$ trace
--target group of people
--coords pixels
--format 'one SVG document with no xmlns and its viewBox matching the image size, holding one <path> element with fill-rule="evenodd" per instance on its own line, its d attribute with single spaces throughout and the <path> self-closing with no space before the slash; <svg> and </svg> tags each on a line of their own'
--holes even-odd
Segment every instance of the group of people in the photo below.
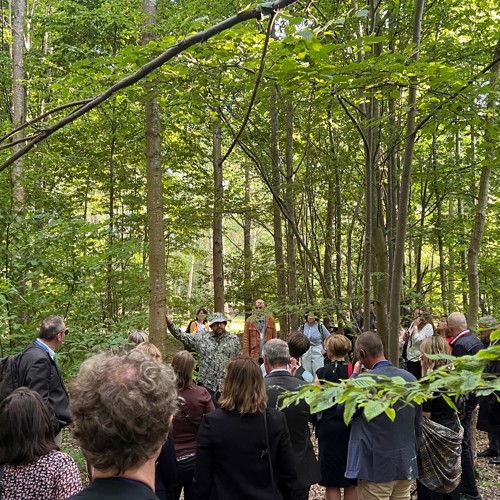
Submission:
<svg viewBox="0 0 500 500">
<path fill-rule="evenodd" d="M 162 363 L 162 355 L 142 330 L 130 334 L 131 351 L 99 354 L 84 362 L 67 392 L 55 359 L 55 352 L 69 333 L 63 319 L 53 315 L 43 322 L 37 339 L 23 351 L 19 367 L 20 387 L 0 403 L 0 498 L 5 499 L 124 498 L 174 500 L 184 495 L 184 499 L 273 499 L 308 500 L 311 485 L 318 483 L 325 487 L 326 500 L 344 500 L 409 499 L 412 482 L 417 479 L 418 500 L 479 500 L 470 445 L 470 417 L 479 400 L 470 395 L 460 418 L 440 394 L 420 406 L 397 403 L 393 420 L 384 413 L 368 422 L 359 408 L 349 426 L 344 425 L 344 404 L 331 407 L 313 417 L 305 401 L 278 411 L 280 396 L 286 391 L 294 391 L 313 381 L 317 384 L 367 376 L 399 377 L 409 383 L 450 362 L 428 355 L 452 353 L 456 356 L 475 353 L 489 341 L 489 334 L 500 326 L 491 316 L 478 320 L 483 343 L 468 329 L 464 315 L 454 312 L 446 320 L 446 331 L 434 332 L 431 318 L 419 307 L 404 339 L 407 361 L 406 369 L 394 366 L 385 358 L 381 338 L 371 331 L 360 334 L 355 341 L 353 365 L 347 355 L 353 348 L 351 340 L 341 334 L 330 334 L 314 313 L 308 312 L 301 332 L 290 334 L 288 343 L 278 338 L 273 316 L 265 310 L 265 303 L 259 298 L 240 338 L 226 331 L 227 319 L 218 312 L 208 319 L 206 310 L 200 310 L 186 331 L 181 331 L 167 314 L 168 330 L 196 355 L 198 366 L 197 382 L 193 377 L 195 362 L 192 352 L 182 351 L 175 355 L 170 367 Z M 429 433 L 454 444 L 443 460 L 447 460 L 446 486 L 436 487 L 436 478 L 429 477 L 424 446 Z M 497 460 L 500 446 L 497 398 L 481 397 L 478 428 L 489 432 L 490 447 L 481 454 Z M 93 482 L 83 491 L 80 474 L 73 459 L 60 451 L 62 429 L 72 421 Z M 318 441 L 319 459 L 315 456 L 309 432 L 313 420 Z M 500 361 L 492 361 L 486 370 L 500 374 Z"/>
</svg>

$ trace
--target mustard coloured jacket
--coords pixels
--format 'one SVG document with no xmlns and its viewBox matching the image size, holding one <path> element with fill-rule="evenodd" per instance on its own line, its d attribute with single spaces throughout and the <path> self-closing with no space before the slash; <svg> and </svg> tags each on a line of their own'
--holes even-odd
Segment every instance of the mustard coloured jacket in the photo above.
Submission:
<svg viewBox="0 0 500 500">
<path fill-rule="evenodd" d="M 248 356 L 254 359 L 258 359 L 260 355 L 260 333 L 257 316 L 253 315 L 246 319 L 242 340 L 243 355 Z M 265 315 L 264 343 L 273 338 L 277 338 L 277 332 L 274 317 L 270 314 Z"/>
</svg>

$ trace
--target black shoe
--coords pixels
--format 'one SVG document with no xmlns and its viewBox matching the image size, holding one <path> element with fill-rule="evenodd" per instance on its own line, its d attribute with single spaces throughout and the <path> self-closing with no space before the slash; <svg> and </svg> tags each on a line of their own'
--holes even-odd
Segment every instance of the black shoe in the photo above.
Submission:
<svg viewBox="0 0 500 500">
<path fill-rule="evenodd" d="M 488 448 L 487 449 L 481 452 L 477 453 L 477 457 L 485 458 L 488 457 L 497 457 L 499 451 Z"/>
<path fill-rule="evenodd" d="M 500 465 L 500 456 L 498 456 L 494 458 L 490 460 L 489 459 L 489 463 L 495 465 Z"/>
</svg>

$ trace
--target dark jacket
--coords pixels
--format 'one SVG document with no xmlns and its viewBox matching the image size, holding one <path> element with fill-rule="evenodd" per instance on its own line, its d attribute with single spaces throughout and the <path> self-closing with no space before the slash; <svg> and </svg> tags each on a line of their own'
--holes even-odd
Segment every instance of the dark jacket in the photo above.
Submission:
<svg viewBox="0 0 500 500">
<path fill-rule="evenodd" d="M 25 386 L 39 393 L 50 411 L 55 435 L 57 435 L 63 427 L 67 426 L 71 421 L 68 394 L 58 367 L 55 362 L 44 348 L 35 343 L 33 343 L 25 349 L 19 364 L 19 375 L 20 385 Z"/>
<path fill-rule="evenodd" d="M 269 457 L 266 452 L 267 448 L 264 420 L 264 414 L 246 414 L 242 415 L 219 408 L 205 416 L 198 432 L 194 485 L 197 500 L 278 500 L 287 499 L 292 485 L 296 478 L 290 437 L 284 415 L 276 410 L 266 409 L 269 445 L 273 474 L 279 488 L 273 488 Z"/>
<path fill-rule="evenodd" d="M 422 412 L 420 406 L 412 405 L 406 405 L 402 402 L 395 404 L 396 416 L 393 422 L 384 414 L 380 415 L 369 421 L 360 413 L 352 420 L 347 463 L 345 477 L 363 479 L 375 483 L 414 479 L 418 477 L 417 453 L 422 433 Z M 390 365 L 382 365 L 359 377 L 383 375 L 389 377 L 400 377 L 410 382 L 417 380 L 411 373 Z M 339 405 L 339 412 L 343 412 L 343 405 Z"/>
<path fill-rule="evenodd" d="M 454 338 L 450 341 L 450 345 L 452 349 L 452 354 L 456 357 L 460 357 L 466 355 L 472 355 L 476 354 L 479 350 L 483 348 L 482 342 L 473 334 L 470 332 L 458 338 Z"/>
<path fill-rule="evenodd" d="M 142 482 L 122 477 L 113 477 L 109 478 L 100 478 L 94 479 L 92 483 L 85 489 L 78 493 L 68 498 L 67 500 L 77 499 L 98 500 L 112 499 L 117 500 L 160 500 L 149 486 Z"/>
<path fill-rule="evenodd" d="M 482 342 L 470 331 L 468 329 L 465 334 L 460 333 L 450 341 L 450 346 L 452 349 L 453 356 L 459 357 L 467 355 L 474 355 L 484 347 Z M 478 403 L 478 398 L 474 393 L 470 393 L 467 399 L 466 406 L 466 414 L 470 415 Z"/>
<path fill-rule="evenodd" d="M 293 405 L 282 410 L 285 416 L 290 434 L 291 442 L 294 453 L 294 458 L 296 466 L 297 478 L 293 485 L 293 489 L 304 489 L 320 481 L 321 477 L 319 467 L 310 438 L 309 426 L 310 414 L 309 407 L 305 401 L 301 401 L 298 405 Z M 272 408 L 276 408 L 279 395 L 286 391 L 295 391 L 307 384 L 284 370 L 271 373 L 264 378 L 266 389 L 268 396 L 268 407 Z"/>
<path fill-rule="evenodd" d="M 498 435 L 500 435 L 500 402 L 496 396 L 500 396 L 497 392 L 487 396 L 481 396 L 479 399 L 479 412 L 477 424 L 477 428 L 480 430 Z M 484 373 L 493 376 L 500 377 L 500 360 L 496 360 L 494 361 L 490 361 L 487 366 Z"/>
</svg>

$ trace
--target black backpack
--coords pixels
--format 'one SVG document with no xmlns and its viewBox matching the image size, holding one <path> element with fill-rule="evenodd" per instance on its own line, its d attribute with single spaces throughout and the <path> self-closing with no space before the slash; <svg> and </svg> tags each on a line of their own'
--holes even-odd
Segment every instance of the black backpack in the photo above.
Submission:
<svg viewBox="0 0 500 500">
<path fill-rule="evenodd" d="M 19 372 L 19 366 L 22 355 L 24 354 L 24 349 L 22 352 L 11 355 L 0 359 L 0 402 L 4 400 L 9 395 L 17 388 L 20 387 Z"/>
</svg>

